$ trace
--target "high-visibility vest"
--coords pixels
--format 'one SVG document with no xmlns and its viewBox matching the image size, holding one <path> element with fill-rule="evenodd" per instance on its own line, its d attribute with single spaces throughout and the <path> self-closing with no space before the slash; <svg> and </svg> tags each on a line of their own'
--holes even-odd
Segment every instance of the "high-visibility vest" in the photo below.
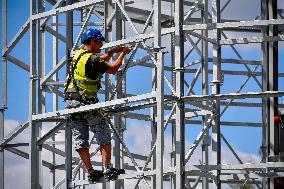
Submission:
<svg viewBox="0 0 284 189">
<path fill-rule="evenodd" d="M 80 90 L 80 93 L 86 97 L 90 98 L 92 97 L 96 97 L 98 91 L 101 87 L 101 83 L 102 73 L 99 73 L 96 79 L 91 79 L 87 77 L 86 78 L 85 70 L 86 64 L 89 59 L 93 54 L 94 53 L 85 52 L 87 51 L 83 49 L 79 49 L 75 54 L 73 58 L 71 64 L 72 62 L 73 67 L 75 66 L 74 74 L 74 78 L 73 78 Z M 67 92 L 79 92 L 77 91 L 76 90 L 76 86 L 74 86 L 73 82 L 70 82 L 69 86 L 65 86 L 68 84 L 66 82 L 64 86 L 67 87 Z M 82 53 L 84 53 L 78 61 L 76 66 L 74 65 L 76 61 L 78 58 Z M 69 75 L 66 77 L 70 77 L 70 73 Z"/>
</svg>

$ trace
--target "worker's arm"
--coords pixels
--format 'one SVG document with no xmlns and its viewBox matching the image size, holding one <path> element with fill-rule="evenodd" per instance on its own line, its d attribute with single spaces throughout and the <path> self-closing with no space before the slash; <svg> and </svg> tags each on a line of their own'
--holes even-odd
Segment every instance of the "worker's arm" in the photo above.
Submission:
<svg viewBox="0 0 284 189">
<path fill-rule="evenodd" d="M 107 53 L 100 56 L 100 58 L 106 61 L 110 61 L 108 60 L 114 55 L 112 54 L 122 52 L 125 47 L 121 46 L 116 46 L 118 47 L 115 47 L 107 52 Z"/>
<path fill-rule="evenodd" d="M 110 64 L 110 68 L 107 71 L 107 73 L 112 74 L 116 74 L 118 70 L 122 63 L 123 59 L 124 58 L 126 54 L 130 53 L 132 49 L 127 47 L 125 47 L 122 52 L 121 52 L 119 56 L 116 60 L 111 66 Z"/>
</svg>

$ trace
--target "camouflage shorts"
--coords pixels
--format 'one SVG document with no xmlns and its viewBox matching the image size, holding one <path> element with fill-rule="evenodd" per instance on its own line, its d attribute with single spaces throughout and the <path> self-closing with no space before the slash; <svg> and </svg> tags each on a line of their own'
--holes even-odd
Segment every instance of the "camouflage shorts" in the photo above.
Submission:
<svg viewBox="0 0 284 189">
<path fill-rule="evenodd" d="M 73 114 L 67 117 L 67 124 L 71 127 L 75 145 L 75 150 L 77 150 L 85 147 L 89 148 L 89 129 L 93 132 L 96 139 L 96 142 L 100 145 L 110 144 L 111 142 L 111 132 L 109 126 L 107 122 L 102 116 L 101 114 L 94 111 L 91 112 L 74 114 Z M 75 100 L 66 100 L 65 108 L 76 108 L 81 106 L 85 104 Z"/>
</svg>

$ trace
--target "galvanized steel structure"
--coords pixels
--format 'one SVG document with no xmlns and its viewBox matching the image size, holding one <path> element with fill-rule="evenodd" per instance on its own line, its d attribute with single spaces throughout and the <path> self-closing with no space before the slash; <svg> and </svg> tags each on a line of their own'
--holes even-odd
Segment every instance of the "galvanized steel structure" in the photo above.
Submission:
<svg viewBox="0 0 284 189">
<path fill-rule="evenodd" d="M 278 88 L 278 80 L 284 77 L 284 73 L 278 72 L 278 43 L 284 39 L 283 31 L 284 19 L 283 10 L 277 9 L 277 0 L 261 0 L 261 15 L 255 20 L 229 20 L 221 16 L 223 11 L 232 1 L 223 2 L 222 6 L 219 0 L 198 0 L 194 1 L 172 0 L 157 0 L 147 1 L 145 7 L 138 8 L 131 5 L 137 1 L 111 0 L 88 0 L 84 1 L 62 0 L 30 0 L 30 17 L 11 41 L 7 41 L 7 0 L 2 0 L 2 105 L 0 117 L 0 137 L 1 141 L 0 164 L 0 189 L 4 188 L 4 152 L 9 151 L 25 158 L 30 158 L 30 189 L 42 188 L 42 166 L 48 167 L 54 176 L 57 169 L 64 169 L 66 174 L 58 184 L 53 176 L 53 188 L 69 188 L 87 185 L 81 163 L 72 153 L 72 141 L 70 128 L 65 126 L 65 118 L 67 114 L 103 108 L 111 114 L 110 125 L 113 130 L 113 163 L 115 167 L 125 168 L 129 174 L 123 175 L 112 185 L 104 182 L 98 184 L 105 188 L 123 189 L 127 179 L 135 180 L 136 184 L 133 188 L 150 188 L 163 189 L 166 182 L 175 189 L 200 187 L 205 188 L 221 188 L 223 183 L 249 183 L 261 188 L 274 188 L 273 179 L 284 175 L 283 151 L 284 129 L 274 126 L 274 117 L 283 106 L 277 99 L 284 95 L 284 88 Z M 105 96 L 105 102 L 73 109 L 59 109 L 58 102 L 62 101 L 63 81 L 59 79 L 59 72 L 66 72 L 71 54 L 78 48 L 80 35 L 88 27 L 100 27 L 105 34 L 106 41 L 103 48 L 108 49 L 118 45 L 133 45 L 133 52 L 128 58 L 114 81 L 106 74 L 102 92 Z M 29 72 L 29 120 L 4 136 L 4 114 L 7 107 L 7 65 L 8 61 Z M 262 130 L 261 163 L 244 164 L 220 130 L 221 125 L 234 126 L 257 127 Z M 149 154 L 135 154 L 130 152 L 122 134 L 127 128 L 126 119 L 144 120 L 151 123 L 152 146 Z M 147 93 L 133 94 L 127 93 L 127 72 L 135 66 L 143 66 L 151 70 L 152 90 Z M 254 107 L 262 109 L 261 123 L 250 122 L 222 121 L 221 115 L 232 106 L 245 108 Z M 26 63 L 10 54 L 21 38 L 29 31 L 30 49 L 30 62 Z M 235 44 L 249 44 L 256 43 L 261 44 L 260 52 L 262 56 L 261 60 L 245 60 L 238 51 Z M 247 79 L 240 87 L 234 89 L 235 93 L 221 93 L 222 86 L 228 75 L 236 75 Z M 172 141 L 171 168 L 164 166 L 164 142 L 167 125 L 171 125 Z M 185 135 L 186 127 L 193 124 L 201 126 L 200 133 L 186 152 Z M 226 144 L 238 160 L 238 164 L 222 164 L 221 147 L 221 140 Z M 65 164 L 56 166 L 54 157 L 52 161 L 42 161 L 41 149 L 46 149 L 65 158 Z M 31 138 L 29 144 L 12 144 L 14 138 L 25 129 L 29 129 Z M 59 132 L 65 132 L 65 150 L 58 150 L 54 135 Z M 45 48 L 47 43 L 52 43 L 53 49 L 52 68 L 47 70 L 48 63 L 45 59 L 47 51 Z M 189 163 L 196 149 L 201 147 L 200 165 L 190 165 Z M 223 46 L 231 47 L 237 58 L 223 58 L 222 51 Z M 249 79 L 254 79 L 257 90 L 246 93 L 242 91 Z M 249 33 L 253 37 L 231 38 L 227 37 L 226 32 Z M 52 112 L 46 112 L 46 92 L 52 93 Z M 222 69 L 222 64 L 241 65 L 246 71 Z M 41 131 L 43 122 L 51 122 L 48 132 L 43 135 Z M 31 149 L 29 154 L 16 148 L 25 145 Z M 140 59 L 134 55 L 141 51 L 149 53 Z M 80 13 L 80 22 L 74 21 L 74 13 Z M 53 36 L 53 41 L 46 41 L 47 32 Z M 58 44 L 59 40 L 66 44 L 63 51 Z M 76 26 L 78 37 L 72 39 Z M 64 22 L 58 19 L 58 15 L 64 15 Z M 63 52 L 65 56 L 59 61 L 59 54 Z M 59 32 L 59 27 L 64 28 L 65 34 Z M 136 161 L 144 161 L 142 168 Z M 125 163 L 125 157 L 129 157 L 130 163 Z M 190 56 L 199 58 L 194 61 L 190 60 Z M 46 9 L 46 4 L 53 5 L 50 9 Z M 101 162 L 94 162 L 95 166 L 100 166 Z M 245 101 L 234 101 L 237 99 L 249 99 Z M 250 99 L 260 99 L 260 101 L 250 101 Z M 95 17 L 95 23 L 89 20 Z M 148 111 L 135 111 L 143 109 Z"/>
</svg>

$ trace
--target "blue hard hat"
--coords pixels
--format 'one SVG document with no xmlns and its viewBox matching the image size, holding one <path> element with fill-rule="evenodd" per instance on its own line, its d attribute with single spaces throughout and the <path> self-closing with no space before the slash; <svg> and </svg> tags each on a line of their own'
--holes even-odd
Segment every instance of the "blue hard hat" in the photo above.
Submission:
<svg viewBox="0 0 284 189">
<path fill-rule="evenodd" d="M 96 39 L 101 41 L 105 41 L 105 39 L 102 34 L 99 30 L 90 28 L 91 29 L 89 29 L 85 32 L 83 32 L 81 40 L 82 43 L 85 43 L 83 42 L 89 39 Z"/>
</svg>

